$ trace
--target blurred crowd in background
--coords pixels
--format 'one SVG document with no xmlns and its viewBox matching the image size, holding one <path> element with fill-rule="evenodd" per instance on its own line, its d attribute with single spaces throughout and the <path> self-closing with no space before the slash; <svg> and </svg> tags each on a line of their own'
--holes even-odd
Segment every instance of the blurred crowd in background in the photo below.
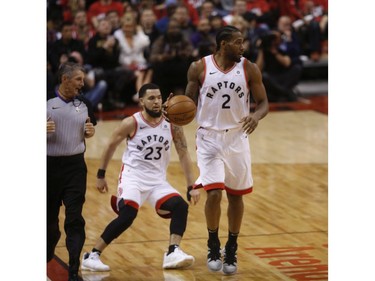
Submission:
<svg viewBox="0 0 375 281">
<path fill-rule="evenodd" d="M 56 74 L 60 64 L 70 60 L 81 64 L 86 68 L 85 86 L 81 93 L 88 97 L 96 108 L 100 107 L 104 110 L 120 109 L 138 102 L 137 92 L 144 83 L 153 82 L 160 85 L 164 100 L 168 97 L 169 93 L 182 94 L 187 82 L 187 70 L 191 62 L 214 52 L 216 47 L 215 36 L 217 30 L 224 25 L 234 25 L 243 33 L 245 50 L 243 56 L 258 65 L 261 69 L 268 97 L 271 102 L 286 101 L 295 101 L 298 94 L 295 89 L 300 80 L 304 61 L 317 62 L 328 59 L 328 0 L 128 0 L 47 0 L 47 97 L 54 96 L 58 82 Z"/>
</svg>

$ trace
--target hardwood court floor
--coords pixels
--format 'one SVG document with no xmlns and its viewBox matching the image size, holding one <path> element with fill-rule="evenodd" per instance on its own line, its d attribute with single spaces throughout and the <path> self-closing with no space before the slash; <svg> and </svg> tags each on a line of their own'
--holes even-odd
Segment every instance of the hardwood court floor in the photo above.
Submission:
<svg viewBox="0 0 375 281">
<path fill-rule="evenodd" d="M 250 136 L 253 164 L 254 192 L 244 197 L 245 211 L 241 232 L 239 237 L 238 260 L 238 274 L 231 276 L 225 276 L 220 272 L 209 272 L 206 266 L 206 251 L 207 234 L 204 215 L 205 192 L 201 191 L 201 201 L 195 206 L 190 207 L 187 228 L 181 246 L 184 251 L 195 256 L 196 260 L 192 267 L 184 270 L 162 270 L 163 254 L 168 245 L 169 221 L 158 217 L 149 205 L 142 206 L 133 225 L 107 248 L 102 255 L 102 261 L 112 267 L 109 273 L 96 273 L 82 272 L 83 280 L 111 280 L 152 281 L 160 280 L 171 281 L 190 280 L 195 281 L 218 280 L 238 281 L 247 280 L 262 281 L 285 280 L 328 280 L 328 116 L 320 112 L 309 110 L 297 111 L 274 111 L 261 121 L 257 130 Z M 116 181 L 121 164 L 120 161 L 125 143 L 118 148 L 107 170 L 110 193 L 100 194 L 95 187 L 95 175 L 103 145 L 108 139 L 110 132 L 120 121 L 99 121 L 96 131 L 96 136 L 87 142 L 88 186 L 84 214 L 86 221 L 86 240 L 84 251 L 90 251 L 104 228 L 115 216 L 109 204 L 110 196 L 116 192 Z M 64 265 L 67 261 L 67 253 L 65 247 L 65 236 L 63 232 L 56 250 L 55 264 L 48 266 L 49 276 L 53 281 L 67 280 Z M 168 180 L 185 196 L 186 184 L 174 150 L 168 172 Z M 227 200 L 223 195 L 221 224 L 219 234 L 222 244 L 226 243 L 227 230 L 226 212 Z M 196 124 L 192 123 L 184 127 L 192 157 L 195 164 L 194 139 Z M 65 215 L 61 212 L 61 227 Z M 198 175 L 196 166 L 194 172 Z"/>
</svg>

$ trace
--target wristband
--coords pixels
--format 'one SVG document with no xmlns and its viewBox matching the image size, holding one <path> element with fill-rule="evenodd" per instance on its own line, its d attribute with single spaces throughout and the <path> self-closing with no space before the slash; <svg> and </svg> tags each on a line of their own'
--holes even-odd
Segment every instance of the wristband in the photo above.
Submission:
<svg viewBox="0 0 375 281">
<path fill-rule="evenodd" d="M 97 177 L 98 179 L 102 179 L 106 177 L 105 176 L 106 170 L 102 169 L 98 169 L 97 173 Z"/>
<path fill-rule="evenodd" d="M 187 200 L 190 202 L 191 201 L 191 197 L 190 192 L 193 188 L 193 186 L 188 186 L 187 189 Z"/>
</svg>

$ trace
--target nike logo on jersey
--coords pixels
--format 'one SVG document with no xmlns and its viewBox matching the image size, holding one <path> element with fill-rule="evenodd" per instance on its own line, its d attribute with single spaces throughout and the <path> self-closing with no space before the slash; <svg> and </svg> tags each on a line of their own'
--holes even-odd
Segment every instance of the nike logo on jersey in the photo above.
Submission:
<svg viewBox="0 0 375 281">
<path fill-rule="evenodd" d="M 52 109 L 57 109 L 61 107 L 59 107 L 52 107 Z"/>
<path fill-rule="evenodd" d="M 140 126 L 140 129 L 143 129 L 147 127 L 148 126 Z"/>
<path fill-rule="evenodd" d="M 209 72 L 210 75 L 217 73 L 216 71 L 214 72 Z"/>
</svg>

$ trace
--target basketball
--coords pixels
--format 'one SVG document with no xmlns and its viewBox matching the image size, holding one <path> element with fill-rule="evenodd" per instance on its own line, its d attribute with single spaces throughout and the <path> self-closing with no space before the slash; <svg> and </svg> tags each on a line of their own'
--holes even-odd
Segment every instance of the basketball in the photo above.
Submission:
<svg viewBox="0 0 375 281">
<path fill-rule="evenodd" d="M 190 123 L 194 118 L 196 113 L 196 106 L 193 100 L 187 96 L 183 95 L 176 95 L 171 98 L 168 102 L 166 110 L 166 116 L 169 120 L 169 121 L 175 125 L 180 126 L 186 125 Z"/>
</svg>

